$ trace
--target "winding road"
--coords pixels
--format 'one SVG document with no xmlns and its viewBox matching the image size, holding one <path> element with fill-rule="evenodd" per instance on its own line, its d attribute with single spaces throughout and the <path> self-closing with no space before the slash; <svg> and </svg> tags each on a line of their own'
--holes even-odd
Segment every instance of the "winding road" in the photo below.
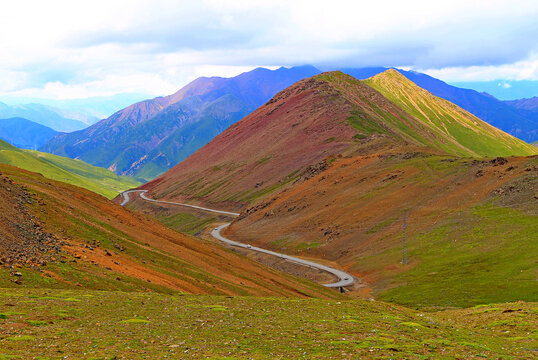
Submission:
<svg viewBox="0 0 538 360">
<path fill-rule="evenodd" d="M 352 275 L 336 269 L 310 261 L 261 248 L 241 243 L 228 239 L 221 235 L 221 231 L 230 225 L 230 223 L 226 223 L 215 228 L 211 231 L 211 235 L 217 239 L 232 246 L 239 247 L 254 251 L 271 255 L 299 264 L 327 272 L 335 276 L 340 280 L 336 282 L 328 284 L 323 284 L 323 286 L 333 288 L 339 288 L 351 285 L 355 281 Z M 141 198 L 147 201 L 166 204 L 177 205 L 192 208 L 209 212 L 222 214 L 232 216 L 238 216 L 240 213 L 236 213 L 206 208 L 188 204 L 164 201 L 156 200 L 148 198 L 145 194 L 148 190 L 129 190 L 121 193 L 123 200 L 120 206 L 125 206 L 130 200 L 129 194 L 132 193 L 138 192 L 140 197 Z"/>
</svg>

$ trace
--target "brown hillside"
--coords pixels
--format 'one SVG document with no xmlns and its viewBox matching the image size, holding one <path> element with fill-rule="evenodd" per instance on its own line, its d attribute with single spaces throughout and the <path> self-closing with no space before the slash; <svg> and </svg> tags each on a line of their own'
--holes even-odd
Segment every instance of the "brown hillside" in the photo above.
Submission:
<svg viewBox="0 0 538 360">
<path fill-rule="evenodd" d="M 333 261 L 368 282 L 378 294 L 401 284 L 396 279 L 405 271 L 424 271 L 421 281 L 440 264 L 446 262 L 446 273 L 458 272 L 468 279 L 480 274 L 494 283 L 493 292 L 501 278 L 513 286 L 522 286 L 532 273 L 509 270 L 513 265 L 518 269 L 533 268 L 536 276 L 536 266 L 531 254 L 537 248 L 532 239 L 536 235 L 538 210 L 538 158 L 501 158 L 489 160 L 476 160 L 424 155 L 415 153 L 357 156 L 339 159 L 323 171 L 308 179 L 299 182 L 289 189 L 244 211 L 226 232 L 229 237 L 241 242 L 250 243 L 278 251 L 285 247 L 287 253 Z M 410 255 L 410 265 L 402 266 L 403 213 L 407 213 L 407 232 Z M 460 269 L 468 260 L 477 266 L 472 269 Z M 517 258 L 512 264 L 503 259 L 507 256 Z M 533 297 L 528 287 L 525 298 Z M 510 292 L 498 292 L 506 295 Z"/>
<path fill-rule="evenodd" d="M 40 175 L 5 165 L 0 165 L 0 210 L 0 258 L 4 267 L 0 270 L 0 285 L 5 286 L 54 287 L 67 288 L 78 287 L 109 290 L 183 292 L 201 294 L 254 295 L 261 296 L 308 296 L 333 297 L 338 295 L 333 291 L 261 266 L 245 258 L 211 243 L 178 233 L 142 215 L 128 210 L 98 195 L 83 189 L 47 179 Z"/>
</svg>

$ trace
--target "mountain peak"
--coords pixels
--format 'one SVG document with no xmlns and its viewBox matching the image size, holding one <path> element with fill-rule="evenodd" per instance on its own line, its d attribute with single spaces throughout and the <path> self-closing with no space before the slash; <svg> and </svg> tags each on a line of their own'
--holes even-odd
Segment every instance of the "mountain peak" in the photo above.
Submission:
<svg viewBox="0 0 538 360">
<path fill-rule="evenodd" d="M 420 89 L 426 91 L 421 88 L 410 80 L 396 69 L 390 68 L 385 71 L 374 76 L 367 80 L 377 83 L 392 84 L 393 86 L 404 87 L 411 87 L 415 89 Z"/>
</svg>

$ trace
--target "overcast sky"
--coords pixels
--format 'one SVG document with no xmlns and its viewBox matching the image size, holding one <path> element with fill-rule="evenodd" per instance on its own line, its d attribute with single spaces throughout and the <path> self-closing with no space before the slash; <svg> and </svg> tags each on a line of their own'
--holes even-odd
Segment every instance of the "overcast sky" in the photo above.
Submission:
<svg viewBox="0 0 538 360">
<path fill-rule="evenodd" d="M 32 1 L 19 0 L 0 2 L 0 95 L 19 95 L 52 98 L 74 98 L 130 92 L 137 92 L 155 95 L 172 93 L 198 76 L 232 76 L 258 66 L 274 67 L 310 64 L 320 67 L 398 66 L 423 71 L 446 81 L 509 80 L 538 80 L 538 0 L 394 1 L 382 0 L 328 1 L 278 0 L 264 1 L 248 0 L 138 1 L 108 0 L 77 1 L 44 0 Z"/>
</svg>

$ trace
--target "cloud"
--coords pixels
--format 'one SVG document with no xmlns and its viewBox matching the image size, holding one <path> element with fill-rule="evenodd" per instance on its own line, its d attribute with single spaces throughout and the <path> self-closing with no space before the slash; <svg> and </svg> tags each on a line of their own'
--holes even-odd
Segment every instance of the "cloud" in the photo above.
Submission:
<svg viewBox="0 0 538 360">
<path fill-rule="evenodd" d="M 509 83 L 503 82 L 505 83 L 498 83 L 498 86 L 503 88 L 508 89 L 512 87 Z"/>
<path fill-rule="evenodd" d="M 490 0 L 437 2 L 416 0 L 372 2 L 335 0 L 330 2 L 298 0 L 247 1 L 203 0 L 199 1 L 145 0 L 96 0 L 89 2 L 59 0 L 37 1 L 3 3 L 0 13 L 0 75 L 4 75 L 0 92 L 34 92 L 59 97 L 81 96 L 87 94 L 140 91 L 162 94 L 175 90 L 199 75 L 234 75 L 238 72 L 258 66 L 286 66 L 306 64 L 336 67 L 395 66 L 426 70 L 446 80 L 466 77 L 486 80 L 498 74 L 499 78 L 535 79 L 538 48 L 538 2 L 531 0 L 502 1 Z"/>
<path fill-rule="evenodd" d="M 508 64 L 498 65 L 477 66 L 459 67 L 449 67 L 438 69 L 417 69 L 434 77 L 442 79 L 446 81 L 455 82 L 481 81 L 504 80 L 538 80 L 538 51 L 529 55 L 527 59 Z"/>
</svg>

